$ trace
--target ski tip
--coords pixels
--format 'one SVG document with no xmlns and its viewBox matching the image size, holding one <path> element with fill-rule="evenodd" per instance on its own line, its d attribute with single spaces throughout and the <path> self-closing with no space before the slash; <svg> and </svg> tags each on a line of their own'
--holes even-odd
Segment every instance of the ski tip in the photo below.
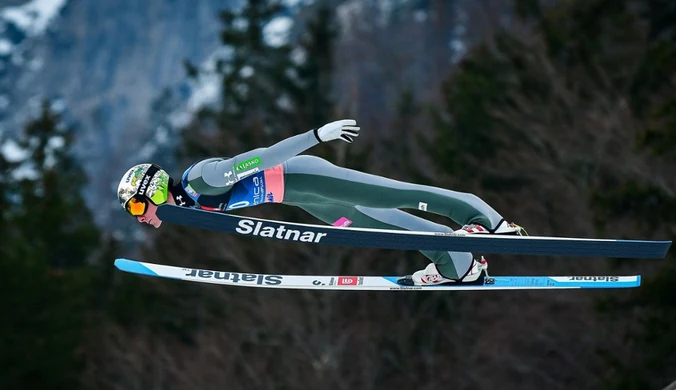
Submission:
<svg viewBox="0 0 676 390">
<path fill-rule="evenodd" d="M 119 270 L 132 273 L 154 276 L 158 276 L 157 273 L 151 270 L 140 262 L 132 260 L 121 258 L 115 260 L 114 264 Z"/>
</svg>

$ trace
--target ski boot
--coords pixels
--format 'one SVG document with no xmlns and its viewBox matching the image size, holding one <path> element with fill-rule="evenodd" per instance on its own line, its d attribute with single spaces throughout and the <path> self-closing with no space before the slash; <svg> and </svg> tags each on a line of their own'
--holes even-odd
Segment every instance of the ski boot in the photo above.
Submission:
<svg viewBox="0 0 676 390">
<path fill-rule="evenodd" d="M 484 284 L 484 278 L 488 277 L 487 272 L 488 264 L 483 255 L 479 261 L 474 260 L 469 272 L 459 279 L 450 279 L 443 276 L 439 273 L 434 263 L 430 263 L 425 269 L 416 272 L 410 275 L 401 278 L 396 282 L 401 285 L 411 286 L 415 285 L 420 286 L 429 286 L 450 283 L 477 284 Z"/>
<path fill-rule="evenodd" d="M 509 223 L 503 220 L 498 225 L 495 230 L 492 231 L 485 227 L 481 225 L 477 224 L 473 224 L 465 225 L 460 229 L 453 232 L 458 234 L 490 234 L 513 235 L 527 236 L 528 235 L 525 229 L 518 225 L 513 223 Z"/>
</svg>

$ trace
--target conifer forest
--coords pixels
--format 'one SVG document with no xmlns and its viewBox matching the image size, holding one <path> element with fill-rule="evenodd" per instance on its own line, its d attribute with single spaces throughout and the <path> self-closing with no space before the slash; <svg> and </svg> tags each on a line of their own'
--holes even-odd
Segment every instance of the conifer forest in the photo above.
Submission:
<svg viewBox="0 0 676 390">
<path fill-rule="evenodd" d="M 345 118 L 356 119 L 362 134 L 352 143 L 322 143 L 304 152 L 341 166 L 398 180 L 474 194 L 534 236 L 671 240 L 676 233 L 676 0 L 257 0 L 223 1 L 9 0 L 0 2 L 0 82 L 0 292 L 0 389 L 106 390 L 269 389 L 288 390 L 379 389 L 660 390 L 676 387 L 676 259 L 673 248 L 662 260 L 499 254 L 486 255 L 492 275 L 642 275 L 641 287 L 626 289 L 482 291 L 323 291 L 229 287 L 121 273 L 112 263 L 121 257 L 181 267 L 281 275 L 406 275 L 426 267 L 430 260 L 417 251 L 327 246 L 241 236 L 165 223 L 158 229 L 139 223 L 119 205 L 116 190 L 121 177 L 134 163 L 159 163 L 176 181 L 193 162 L 212 157 L 231 157 Z M 291 205 L 265 204 L 233 211 L 237 215 L 308 224 L 324 224 L 314 216 Z M 17 14 L 19 9 L 40 9 L 48 3 L 61 6 L 39 37 Z M 448 218 L 415 209 L 409 213 L 458 229 Z M 45 60 L 20 63 L 20 55 Z M 19 94 L 36 97 L 22 103 Z M 144 113 L 128 120 L 124 113 Z"/>
</svg>

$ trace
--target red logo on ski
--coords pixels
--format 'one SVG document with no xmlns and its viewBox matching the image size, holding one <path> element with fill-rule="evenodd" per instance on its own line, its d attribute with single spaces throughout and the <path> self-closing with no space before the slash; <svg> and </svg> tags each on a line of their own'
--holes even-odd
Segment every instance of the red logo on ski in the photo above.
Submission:
<svg viewBox="0 0 676 390">
<path fill-rule="evenodd" d="M 338 285 L 357 285 L 358 279 L 357 277 L 348 277 L 340 276 L 342 277 L 338 277 Z"/>
</svg>

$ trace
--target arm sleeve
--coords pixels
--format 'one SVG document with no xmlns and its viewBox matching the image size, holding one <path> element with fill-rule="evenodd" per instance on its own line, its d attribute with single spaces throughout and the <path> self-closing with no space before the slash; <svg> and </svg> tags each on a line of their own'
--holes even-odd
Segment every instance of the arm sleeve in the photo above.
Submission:
<svg viewBox="0 0 676 390">
<path fill-rule="evenodd" d="M 238 181 L 257 172 L 274 167 L 318 144 L 319 140 L 316 136 L 313 129 L 305 133 L 290 137 L 266 148 L 258 148 L 238 155 L 232 158 L 212 158 L 198 162 L 189 171 L 186 178 L 188 182 L 196 192 L 206 195 L 218 195 L 228 191 Z"/>
</svg>

